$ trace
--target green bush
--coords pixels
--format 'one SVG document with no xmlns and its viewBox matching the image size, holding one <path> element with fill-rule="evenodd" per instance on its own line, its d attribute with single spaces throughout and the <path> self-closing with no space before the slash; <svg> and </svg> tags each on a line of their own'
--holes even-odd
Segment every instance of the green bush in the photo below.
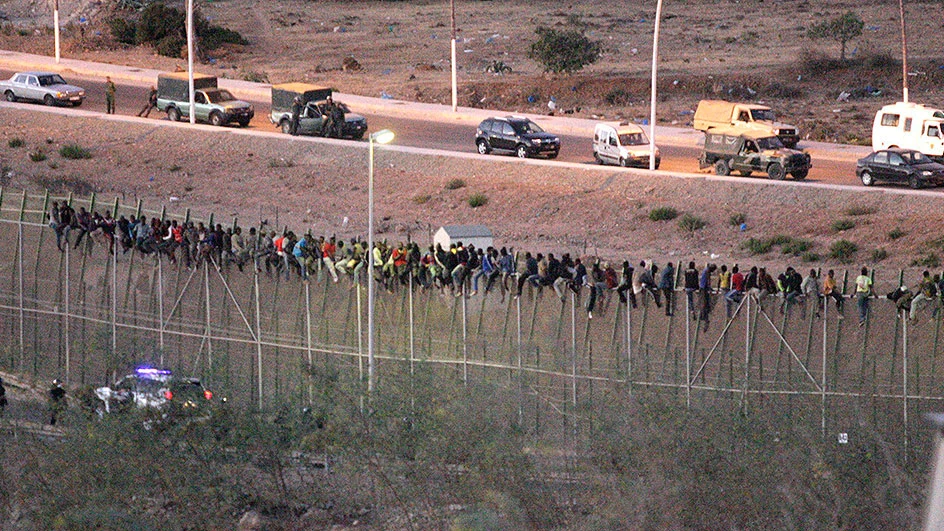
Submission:
<svg viewBox="0 0 944 531">
<path fill-rule="evenodd" d="M 928 252 L 927 254 L 919 258 L 912 261 L 911 266 L 916 267 L 936 268 L 940 266 L 940 260 L 937 254 L 933 252 Z"/>
<path fill-rule="evenodd" d="M 76 144 L 68 144 L 60 147 L 59 153 L 63 158 L 75 160 L 84 159 L 91 159 L 92 155 L 90 151 Z"/>
<path fill-rule="evenodd" d="M 431 198 L 432 197 L 428 194 L 420 194 L 422 195 L 417 195 L 412 198 L 412 201 L 417 204 L 421 205 L 427 203 Z"/>
<path fill-rule="evenodd" d="M 831 225 L 831 230 L 834 232 L 840 232 L 852 229 L 856 225 L 854 221 L 847 219 L 841 219 L 834 221 Z"/>
<path fill-rule="evenodd" d="M 469 197 L 467 201 L 470 207 L 475 208 L 486 205 L 488 202 L 487 196 L 481 193 L 476 193 Z"/>
<path fill-rule="evenodd" d="M 896 228 L 891 230 L 888 234 L 888 238 L 892 240 L 896 240 L 906 235 L 906 232 L 899 228 Z"/>
<path fill-rule="evenodd" d="M 679 227 L 686 232 L 693 233 L 707 226 L 707 222 L 700 218 L 691 214 L 687 213 L 679 220 Z"/>
<path fill-rule="evenodd" d="M 633 94 L 628 90 L 621 88 L 614 88 L 605 94 L 604 101 L 609 105 L 626 105 L 632 102 L 633 98 Z"/>
<path fill-rule="evenodd" d="M 782 234 L 778 234 L 771 237 L 770 240 L 771 245 L 782 245 L 790 243 L 793 239 L 792 237 Z"/>
<path fill-rule="evenodd" d="M 741 243 L 741 248 L 747 251 L 752 255 L 766 254 L 771 250 L 772 246 L 770 239 L 753 238 L 753 237 Z"/>
<path fill-rule="evenodd" d="M 878 249 L 874 249 L 871 254 L 871 260 L 873 263 L 882 261 L 888 257 L 889 253 L 883 247 Z"/>
<path fill-rule="evenodd" d="M 30 160 L 34 162 L 40 162 L 46 160 L 47 156 L 42 150 L 37 150 L 30 153 L 29 156 Z"/>
<path fill-rule="evenodd" d="M 845 215 L 854 217 L 857 216 L 870 215 L 876 213 L 876 208 L 871 206 L 859 205 L 854 205 L 849 207 L 844 211 Z"/>
<path fill-rule="evenodd" d="M 653 209 L 649 212 L 648 216 L 651 221 L 666 221 L 674 219 L 678 216 L 678 212 L 674 208 L 670 207 L 658 207 Z"/>
<path fill-rule="evenodd" d="M 813 262 L 817 262 L 821 259 L 820 255 L 814 252 L 807 251 L 801 255 L 801 260 L 806 263 Z"/>
<path fill-rule="evenodd" d="M 857 244 L 847 240 L 837 240 L 830 247 L 830 257 L 837 260 L 842 263 L 850 263 L 858 250 Z"/>
<path fill-rule="evenodd" d="M 546 72 L 561 73 L 570 73 L 578 71 L 597 60 L 602 52 L 602 47 L 599 42 L 591 40 L 585 36 L 582 29 L 565 29 L 561 30 L 540 26 L 535 31 L 538 36 L 537 40 L 531 44 L 528 57 L 542 64 Z"/>
<path fill-rule="evenodd" d="M 466 186 L 465 180 L 458 178 L 455 179 L 452 179 L 445 184 L 445 189 L 450 190 L 454 190 L 462 188 Z"/>
<path fill-rule="evenodd" d="M 175 58 L 183 58 L 183 51 L 186 46 L 186 39 L 176 36 L 168 36 L 154 43 L 155 50 L 160 56 Z"/>
<path fill-rule="evenodd" d="M 161 55 L 172 57 L 180 57 L 183 49 L 186 45 L 185 13 L 175 8 L 168 7 L 161 3 L 157 2 L 147 5 L 136 19 L 115 18 L 107 21 L 114 39 L 126 44 L 151 45 Z M 201 15 L 197 13 L 194 21 L 195 31 L 202 52 L 216 49 L 226 43 L 245 45 L 249 42 L 235 31 L 211 24 Z"/>
<path fill-rule="evenodd" d="M 109 27 L 114 38 L 119 42 L 125 44 L 133 45 L 137 44 L 136 37 L 137 29 L 136 24 L 125 19 L 121 18 L 114 18 L 107 21 Z"/>
<path fill-rule="evenodd" d="M 8 141 L 8 146 L 11 148 L 16 148 L 21 147 L 26 143 L 20 138 L 13 138 Z"/>
<path fill-rule="evenodd" d="M 791 239 L 791 240 L 780 245 L 783 254 L 787 254 L 795 256 L 799 256 L 808 251 L 812 246 L 812 241 L 801 239 Z"/>
<path fill-rule="evenodd" d="M 735 213 L 730 216 L 728 221 L 729 225 L 735 227 L 739 227 L 746 222 L 746 215 L 743 213 Z"/>
</svg>

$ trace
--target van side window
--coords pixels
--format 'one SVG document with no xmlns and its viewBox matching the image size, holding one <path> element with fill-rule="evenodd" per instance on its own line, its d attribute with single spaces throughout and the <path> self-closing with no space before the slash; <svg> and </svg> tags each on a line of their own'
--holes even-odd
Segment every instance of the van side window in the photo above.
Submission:
<svg viewBox="0 0 944 531">
<path fill-rule="evenodd" d="M 738 121 L 747 122 L 751 121 L 749 115 L 747 111 L 740 111 L 739 115 L 738 116 Z"/>
<path fill-rule="evenodd" d="M 940 138 L 940 130 L 938 126 L 936 125 L 929 125 L 927 129 L 927 136 Z"/>
<path fill-rule="evenodd" d="M 609 145 L 613 146 L 617 146 L 617 140 L 615 136 L 610 136 L 609 139 Z"/>
<path fill-rule="evenodd" d="M 911 130 L 913 118 L 909 117 L 905 119 L 904 126 L 904 131 L 906 132 L 910 132 Z"/>
<path fill-rule="evenodd" d="M 899 122 L 900 115 L 896 114 L 883 114 L 881 120 L 881 125 L 884 126 L 897 127 Z"/>
</svg>

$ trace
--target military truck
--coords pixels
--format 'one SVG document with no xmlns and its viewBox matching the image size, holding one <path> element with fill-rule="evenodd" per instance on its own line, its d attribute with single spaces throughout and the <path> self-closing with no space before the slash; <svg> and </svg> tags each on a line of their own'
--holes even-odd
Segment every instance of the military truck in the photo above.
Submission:
<svg viewBox="0 0 944 531">
<path fill-rule="evenodd" d="M 750 131 L 756 134 L 776 135 L 786 147 L 794 149 L 799 141 L 799 134 L 795 126 L 777 122 L 776 115 L 770 107 L 756 104 L 733 103 L 721 100 L 703 100 L 699 102 L 694 115 L 693 125 L 696 130 L 706 132 L 719 127 L 737 127 L 744 131 Z"/>
<path fill-rule="evenodd" d="M 194 114 L 196 121 L 206 122 L 218 127 L 234 122 L 245 128 L 254 116 L 254 110 L 251 104 L 237 99 L 227 90 L 218 88 L 216 76 L 194 73 Z M 169 120 L 176 121 L 189 117 L 189 82 L 187 72 L 162 73 L 158 77 L 157 89 L 158 93 L 157 106 L 159 111 L 166 112 Z"/>
<path fill-rule="evenodd" d="M 332 95 L 332 89 L 316 85 L 295 82 L 273 85 L 271 91 L 271 106 L 270 121 L 287 134 L 291 134 L 292 105 L 296 96 L 301 98 L 302 108 L 296 135 L 329 136 L 340 138 L 362 139 L 367 130 L 367 122 L 363 116 L 353 113 L 344 103 L 334 102 L 344 114 L 344 122 L 341 128 L 330 127 L 330 132 L 326 126 L 328 116 L 327 101 Z"/>
<path fill-rule="evenodd" d="M 756 172 L 764 172 L 773 180 L 783 180 L 788 173 L 796 180 L 805 179 L 812 165 L 810 154 L 786 148 L 778 137 L 767 132 L 761 133 L 730 127 L 726 128 L 715 128 L 706 132 L 704 148 L 698 162 L 701 169 L 712 167 L 716 175 L 729 175 L 733 170 L 744 176 L 749 176 Z"/>
</svg>

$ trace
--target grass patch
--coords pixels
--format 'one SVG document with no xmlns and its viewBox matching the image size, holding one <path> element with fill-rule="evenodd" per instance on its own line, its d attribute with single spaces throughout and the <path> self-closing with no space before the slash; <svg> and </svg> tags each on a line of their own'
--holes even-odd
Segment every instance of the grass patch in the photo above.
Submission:
<svg viewBox="0 0 944 531">
<path fill-rule="evenodd" d="M 801 256 L 801 260 L 806 263 L 817 262 L 821 260 L 821 256 L 817 253 L 808 251 L 809 252 L 804 252 Z"/>
<path fill-rule="evenodd" d="M 649 212 L 648 217 L 651 221 L 666 221 L 674 219 L 679 216 L 677 210 L 671 207 L 656 207 Z"/>
<path fill-rule="evenodd" d="M 834 242 L 830 247 L 830 257 L 837 260 L 842 263 L 850 263 L 858 250 L 858 246 L 854 242 L 842 239 Z"/>
<path fill-rule="evenodd" d="M 169 172 L 176 172 L 181 170 L 182 169 L 180 165 L 175 164 L 171 166 L 168 169 Z"/>
<path fill-rule="evenodd" d="M 906 235 L 906 232 L 899 228 L 896 228 L 891 230 L 888 234 L 888 238 L 892 240 L 896 240 Z"/>
<path fill-rule="evenodd" d="M 912 261 L 910 266 L 917 267 L 936 268 L 940 266 L 940 259 L 936 253 L 932 252 L 928 252 L 928 253 L 921 257 Z"/>
<path fill-rule="evenodd" d="M 770 239 L 756 238 L 753 237 L 741 243 L 741 248 L 747 251 L 752 255 L 766 254 L 771 250 L 772 246 Z"/>
<path fill-rule="evenodd" d="M 746 222 L 746 215 L 743 213 L 735 213 L 730 216 L 728 221 L 729 225 L 738 228 Z"/>
<path fill-rule="evenodd" d="M 91 159 L 92 155 L 90 151 L 76 144 L 68 144 L 61 147 L 59 151 L 60 156 L 64 158 L 74 160 Z"/>
<path fill-rule="evenodd" d="M 780 245 L 783 254 L 787 254 L 795 256 L 799 256 L 811 249 L 813 245 L 811 241 L 803 239 L 791 239 L 791 240 Z"/>
<path fill-rule="evenodd" d="M 862 205 L 852 205 L 844 211 L 845 215 L 850 216 L 861 216 L 874 214 L 877 211 L 874 207 Z"/>
<path fill-rule="evenodd" d="M 693 233 L 707 226 L 707 222 L 700 218 L 686 212 L 679 221 L 679 228 L 690 233 Z"/>
<path fill-rule="evenodd" d="M 75 177 L 60 177 L 43 176 L 35 179 L 35 181 L 38 187 L 46 189 L 53 193 L 59 194 L 72 193 L 79 196 L 89 196 L 98 191 L 92 184 L 84 179 Z"/>
<path fill-rule="evenodd" d="M 30 153 L 29 156 L 30 160 L 34 162 L 40 162 L 47 159 L 46 153 L 41 150 L 37 150 Z"/>
<path fill-rule="evenodd" d="M 454 179 L 450 179 L 445 185 L 445 190 L 456 190 L 462 188 L 466 186 L 465 180 L 458 178 Z"/>
<path fill-rule="evenodd" d="M 8 141 L 8 146 L 11 148 L 17 148 L 22 147 L 25 143 L 23 139 L 16 137 L 18 138 L 13 138 Z"/>
<path fill-rule="evenodd" d="M 487 196 L 481 193 L 476 193 L 469 197 L 467 201 L 470 207 L 475 208 L 486 205 L 488 202 Z"/>
<path fill-rule="evenodd" d="M 841 219 L 833 222 L 830 227 L 833 232 L 842 232 L 854 228 L 856 224 L 853 220 L 845 219 Z"/>
<path fill-rule="evenodd" d="M 426 204 L 431 198 L 432 197 L 428 194 L 421 194 L 413 197 L 412 200 L 415 204 L 421 204 L 419 205 Z"/>
<path fill-rule="evenodd" d="M 878 249 L 874 249 L 871 253 L 871 262 L 879 262 L 888 258 L 889 254 L 883 247 Z"/>
</svg>

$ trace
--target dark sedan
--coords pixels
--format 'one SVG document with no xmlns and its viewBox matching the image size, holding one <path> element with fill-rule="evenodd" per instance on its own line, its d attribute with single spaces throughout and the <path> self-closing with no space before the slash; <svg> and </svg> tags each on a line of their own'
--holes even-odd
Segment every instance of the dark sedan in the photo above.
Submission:
<svg viewBox="0 0 944 531">
<path fill-rule="evenodd" d="M 918 189 L 927 184 L 939 185 L 944 184 L 944 165 L 933 161 L 921 152 L 905 149 L 894 148 L 885 150 L 876 151 L 857 161 L 856 174 L 865 186 L 871 186 L 877 182 L 881 181 L 907 183 L 912 189 Z"/>
</svg>

